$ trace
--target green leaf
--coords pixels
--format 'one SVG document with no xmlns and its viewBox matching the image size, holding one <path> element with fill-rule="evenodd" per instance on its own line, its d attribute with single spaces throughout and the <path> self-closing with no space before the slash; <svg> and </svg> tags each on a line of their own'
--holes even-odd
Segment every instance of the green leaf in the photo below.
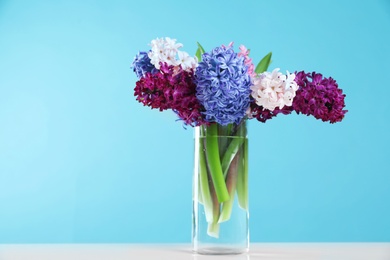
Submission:
<svg viewBox="0 0 390 260">
<path fill-rule="evenodd" d="M 201 57 L 202 55 L 200 49 L 198 48 L 195 55 L 197 58 L 199 63 L 201 61 Z"/>
<path fill-rule="evenodd" d="M 256 67 L 255 71 L 258 75 L 259 74 L 267 70 L 269 65 L 271 62 L 271 60 L 272 52 L 269 53 L 264 57 L 263 58 L 258 64 Z"/>
<path fill-rule="evenodd" d="M 206 52 L 205 51 L 204 49 L 199 42 L 197 42 L 198 48 L 196 52 L 196 58 L 197 56 L 199 63 L 202 59 L 202 54 Z"/>
<path fill-rule="evenodd" d="M 205 51 L 201 44 L 198 42 L 197 43 L 198 47 L 201 51 L 201 54 L 205 53 Z"/>
</svg>

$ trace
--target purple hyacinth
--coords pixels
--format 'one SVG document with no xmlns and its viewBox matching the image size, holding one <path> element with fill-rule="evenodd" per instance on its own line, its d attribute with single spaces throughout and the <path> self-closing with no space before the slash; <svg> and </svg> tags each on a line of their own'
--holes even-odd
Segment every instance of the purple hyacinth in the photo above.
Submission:
<svg viewBox="0 0 390 260">
<path fill-rule="evenodd" d="M 256 104 L 257 103 L 253 101 L 250 105 L 250 118 L 255 118 L 259 121 L 263 123 L 272 118 L 277 116 L 278 114 L 282 114 L 286 115 L 290 114 L 293 110 L 292 106 L 285 106 L 281 109 L 277 107 L 273 110 L 272 111 Z"/>
<path fill-rule="evenodd" d="M 349 110 L 342 110 L 345 106 L 344 100 L 345 96 L 334 79 L 330 77 L 325 79 L 320 73 L 313 72 L 309 73 L 301 72 L 296 73 L 295 81 L 298 83 L 299 88 L 293 101 L 293 108 L 298 114 L 300 113 L 308 115 L 313 115 L 315 118 L 320 119 L 325 122 L 328 121 L 331 123 L 339 122 L 343 119 L 345 114 Z"/>
<path fill-rule="evenodd" d="M 148 72 L 152 73 L 153 74 L 157 72 L 158 71 L 153 64 L 151 64 L 150 59 L 147 52 L 139 52 L 134 59 L 134 60 L 131 67 L 136 74 L 139 79 L 143 77 Z"/>
<path fill-rule="evenodd" d="M 250 88 L 251 82 L 247 67 L 245 64 L 244 57 L 240 57 L 233 51 L 232 47 L 221 46 L 214 49 L 210 52 L 204 53 L 202 57 L 202 61 L 198 65 L 195 72 L 196 80 L 196 96 L 205 109 L 204 115 L 207 122 L 215 122 L 222 125 L 226 125 L 230 123 L 239 123 L 246 113 L 246 111 L 249 106 L 251 89 Z"/>
</svg>

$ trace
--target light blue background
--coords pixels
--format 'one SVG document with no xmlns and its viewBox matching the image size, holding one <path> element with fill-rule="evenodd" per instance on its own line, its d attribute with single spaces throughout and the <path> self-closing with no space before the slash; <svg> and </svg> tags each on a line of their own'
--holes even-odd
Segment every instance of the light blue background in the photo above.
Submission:
<svg viewBox="0 0 390 260">
<path fill-rule="evenodd" d="M 153 111 L 136 102 L 133 94 L 136 78 L 129 67 L 138 50 L 148 50 L 148 44 L 153 38 L 169 36 L 184 44 L 183 50 L 195 54 L 197 40 L 207 49 L 232 41 L 249 47 L 255 62 L 271 50 L 274 54 L 270 69 L 317 71 L 335 78 L 346 94 L 347 114 L 344 122 L 332 125 L 304 116 L 279 116 L 265 124 L 249 121 L 250 141 L 250 214 L 251 242 L 310 241 L 390 241 L 390 202 L 389 117 L 390 5 L 389 0 L 341 1 L 172 1 L 37 1 L 0 0 L 0 243 L 137 242 L 190 242 L 192 203 L 193 129 L 185 130 L 172 113 Z"/>
</svg>

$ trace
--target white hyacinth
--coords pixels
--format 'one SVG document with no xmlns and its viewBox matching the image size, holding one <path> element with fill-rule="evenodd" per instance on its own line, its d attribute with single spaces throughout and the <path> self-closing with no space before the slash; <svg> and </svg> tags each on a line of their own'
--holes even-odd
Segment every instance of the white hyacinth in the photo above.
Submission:
<svg viewBox="0 0 390 260">
<path fill-rule="evenodd" d="M 152 40 L 151 44 L 151 50 L 148 54 L 149 58 L 151 59 L 151 63 L 158 69 L 160 69 L 160 62 L 166 63 L 175 67 L 181 65 L 182 69 L 185 70 L 195 69 L 197 65 L 197 58 L 189 56 L 186 52 L 177 50 L 184 46 L 180 43 L 176 43 L 176 39 L 172 39 L 168 37 L 164 38 L 159 38 Z"/>
<path fill-rule="evenodd" d="M 279 67 L 271 72 L 266 72 L 262 73 L 255 78 L 252 86 L 251 87 L 252 92 L 251 95 L 255 100 L 257 105 L 262 106 L 267 109 L 273 111 L 277 106 L 280 110 L 285 106 L 291 106 L 294 98 L 298 89 L 298 86 L 294 80 L 296 74 L 287 72 L 286 76 L 279 72 Z"/>
<path fill-rule="evenodd" d="M 188 53 L 183 51 L 179 51 L 178 53 L 179 59 L 179 64 L 181 65 L 182 69 L 188 71 L 191 69 L 195 69 L 198 63 L 196 57 L 190 57 Z"/>
</svg>

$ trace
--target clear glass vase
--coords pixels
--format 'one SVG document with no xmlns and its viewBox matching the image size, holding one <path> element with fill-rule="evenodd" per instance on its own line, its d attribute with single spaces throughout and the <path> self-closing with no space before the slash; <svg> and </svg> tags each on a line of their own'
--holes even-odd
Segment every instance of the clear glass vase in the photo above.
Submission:
<svg viewBox="0 0 390 260">
<path fill-rule="evenodd" d="M 232 124 L 225 126 L 214 124 L 207 126 L 200 126 L 195 128 L 195 155 L 193 189 L 193 222 L 192 239 L 194 252 L 201 254 L 239 254 L 249 251 L 249 229 L 248 222 L 249 218 L 248 203 L 248 145 L 246 120 L 242 120 L 240 124 Z"/>
</svg>

